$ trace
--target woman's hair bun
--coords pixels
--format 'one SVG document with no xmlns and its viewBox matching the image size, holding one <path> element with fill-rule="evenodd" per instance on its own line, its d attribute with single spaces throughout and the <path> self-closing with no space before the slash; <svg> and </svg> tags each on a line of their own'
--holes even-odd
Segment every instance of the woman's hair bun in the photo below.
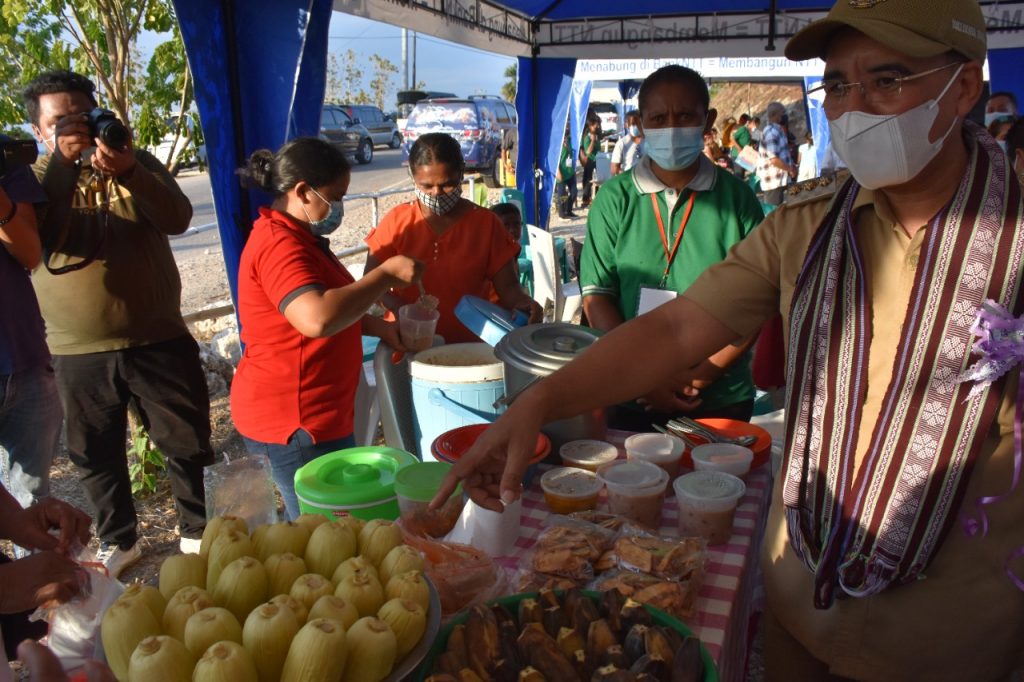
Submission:
<svg viewBox="0 0 1024 682">
<path fill-rule="evenodd" d="M 252 153 L 248 160 L 246 168 L 239 170 L 239 174 L 248 185 L 254 185 L 268 192 L 273 193 L 275 189 L 274 184 L 274 153 L 268 149 L 261 149 Z"/>
</svg>

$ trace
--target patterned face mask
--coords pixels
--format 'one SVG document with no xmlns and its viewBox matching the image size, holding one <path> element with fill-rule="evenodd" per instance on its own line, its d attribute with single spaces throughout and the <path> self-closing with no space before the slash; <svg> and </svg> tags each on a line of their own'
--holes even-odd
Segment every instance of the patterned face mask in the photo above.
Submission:
<svg viewBox="0 0 1024 682">
<path fill-rule="evenodd" d="M 439 215 L 444 215 L 450 211 L 457 205 L 462 193 L 461 185 L 458 185 L 448 192 L 438 194 L 435 196 L 426 193 L 415 187 L 415 194 L 420 203 L 429 210 L 432 214 Z"/>
</svg>

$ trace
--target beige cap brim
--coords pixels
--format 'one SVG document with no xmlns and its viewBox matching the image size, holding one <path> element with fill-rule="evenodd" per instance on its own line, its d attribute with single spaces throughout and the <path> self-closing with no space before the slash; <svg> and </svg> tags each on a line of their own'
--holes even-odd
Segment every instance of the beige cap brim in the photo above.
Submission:
<svg viewBox="0 0 1024 682">
<path fill-rule="evenodd" d="M 864 19 L 837 21 L 824 19 L 812 23 L 799 31 L 785 45 L 785 55 L 789 60 L 800 61 L 816 58 L 825 59 L 829 41 L 837 31 L 849 27 L 862 33 L 890 48 L 908 56 L 921 58 L 937 56 L 951 50 L 950 46 L 926 38 L 914 32 L 887 22 Z"/>
</svg>

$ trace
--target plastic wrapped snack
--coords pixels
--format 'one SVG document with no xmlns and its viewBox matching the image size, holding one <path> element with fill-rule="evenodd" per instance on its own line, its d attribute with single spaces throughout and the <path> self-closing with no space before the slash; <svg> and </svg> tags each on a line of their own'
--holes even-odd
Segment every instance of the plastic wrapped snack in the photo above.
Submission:
<svg viewBox="0 0 1024 682">
<path fill-rule="evenodd" d="M 620 537 L 615 541 L 613 549 L 620 568 L 650 574 L 658 578 L 669 580 L 687 580 L 704 565 L 705 554 L 704 541 L 699 538 L 664 538 L 648 535 L 631 535 Z"/>
<path fill-rule="evenodd" d="M 484 552 L 469 546 L 423 538 L 405 533 L 405 542 L 422 553 L 426 561 L 425 572 L 437 589 L 442 608 L 442 613 L 447 616 L 473 604 L 490 600 L 508 592 L 508 579 L 504 571 Z"/>
<path fill-rule="evenodd" d="M 543 531 L 529 554 L 527 566 L 534 572 L 579 581 L 589 580 L 595 575 L 593 565 L 611 546 L 615 536 L 613 532 L 593 524 L 564 517 L 554 517 L 552 525 Z"/>
<path fill-rule="evenodd" d="M 675 617 L 683 619 L 692 617 L 701 580 L 699 574 L 693 574 L 690 579 L 683 581 L 664 580 L 648 574 L 619 569 L 605 573 L 588 585 L 589 589 L 604 591 L 616 589 L 625 596 L 660 609 Z"/>
</svg>

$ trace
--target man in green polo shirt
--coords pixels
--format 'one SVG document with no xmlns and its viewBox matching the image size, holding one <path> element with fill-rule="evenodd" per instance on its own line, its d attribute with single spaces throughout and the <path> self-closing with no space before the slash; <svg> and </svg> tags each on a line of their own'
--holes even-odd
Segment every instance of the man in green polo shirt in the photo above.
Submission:
<svg viewBox="0 0 1024 682">
<path fill-rule="evenodd" d="M 709 93 L 703 78 L 689 68 L 673 65 L 658 70 L 646 79 L 639 93 L 639 108 L 645 134 L 646 155 L 634 168 L 607 181 L 596 198 L 588 219 L 587 236 L 581 259 L 580 279 L 587 318 L 592 327 L 607 331 L 671 299 L 688 288 L 707 267 L 724 259 L 730 247 L 748 235 L 763 218 L 763 211 L 751 189 L 702 155 L 703 134 L 714 126 L 715 110 L 709 110 Z M 679 414 L 750 419 L 754 394 L 747 343 L 729 346 L 707 359 L 692 374 L 676 378 L 634 403 L 621 406 L 611 414 L 612 426 L 631 430 L 649 430 L 651 422 L 663 422 Z"/>
</svg>

